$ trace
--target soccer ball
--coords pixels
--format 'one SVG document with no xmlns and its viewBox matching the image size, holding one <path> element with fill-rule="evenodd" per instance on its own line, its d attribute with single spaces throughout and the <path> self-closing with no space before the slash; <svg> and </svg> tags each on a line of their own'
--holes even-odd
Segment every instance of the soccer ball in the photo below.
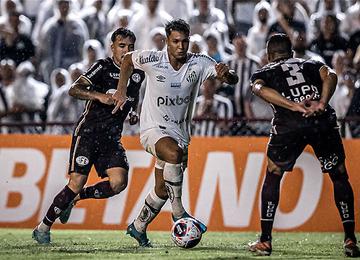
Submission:
<svg viewBox="0 0 360 260">
<path fill-rule="evenodd" d="M 200 242 L 202 235 L 198 224 L 197 221 L 191 218 L 181 218 L 175 222 L 171 230 L 171 236 L 174 243 L 178 246 L 184 248 L 190 248 L 194 247 Z"/>
</svg>

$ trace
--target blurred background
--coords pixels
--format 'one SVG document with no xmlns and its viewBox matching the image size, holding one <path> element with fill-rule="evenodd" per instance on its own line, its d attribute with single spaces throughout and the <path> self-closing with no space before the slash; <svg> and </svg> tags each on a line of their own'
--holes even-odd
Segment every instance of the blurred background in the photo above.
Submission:
<svg viewBox="0 0 360 260">
<path fill-rule="evenodd" d="M 272 111 L 269 105 L 251 93 L 249 86 L 249 78 L 254 71 L 266 64 L 265 42 L 272 33 L 279 32 L 288 33 L 294 45 L 295 57 L 319 59 L 323 61 L 337 72 L 339 79 L 337 89 L 330 103 L 337 112 L 343 138 L 355 138 L 360 136 L 360 47 L 360 0 L 155 0 L 0 0 L 0 133 L 71 134 L 74 123 L 82 113 L 84 103 L 69 96 L 67 92 L 72 82 L 92 65 L 94 61 L 110 55 L 110 35 L 117 27 L 129 27 L 137 36 L 136 49 L 166 49 L 164 24 L 174 18 L 182 18 L 191 25 L 190 51 L 207 54 L 219 62 L 225 62 L 238 74 L 240 81 L 233 87 L 214 80 L 205 82 L 201 88 L 193 126 L 193 136 L 266 136 L 269 130 Z M 138 127 L 125 123 L 123 135 L 138 135 Z"/>
</svg>

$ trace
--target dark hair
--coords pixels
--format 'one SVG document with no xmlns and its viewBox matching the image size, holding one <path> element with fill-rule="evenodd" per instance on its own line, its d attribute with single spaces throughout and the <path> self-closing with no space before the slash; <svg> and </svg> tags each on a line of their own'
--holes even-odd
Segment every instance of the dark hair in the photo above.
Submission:
<svg viewBox="0 0 360 260">
<path fill-rule="evenodd" d="M 292 53 L 292 44 L 290 39 L 286 34 L 278 33 L 273 35 L 269 38 L 269 39 L 267 43 L 267 52 L 270 53 L 283 54 L 287 54 L 291 55 Z"/>
<path fill-rule="evenodd" d="M 136 37 L 134 33 L 132 31 L 125 28 L 118 28 L 112 33 L 111 37 L 111 41 L 114 42 L 115 42 L 117 36 L 122 36 L 120 37 L 125 38 L 129 37 L 134 42 L 136 41 Z"/>
<path fill-rule="evenodd" d="M 182 19 L 175 19 L 177 20 L 173 20 L 167 23 L 165 27 L 166 35 L 168 38 L 172 31 L 176 31 L 185 33 L 186 35 L 190 35 L 190 27 L 188 23 Z"/>
</svg>

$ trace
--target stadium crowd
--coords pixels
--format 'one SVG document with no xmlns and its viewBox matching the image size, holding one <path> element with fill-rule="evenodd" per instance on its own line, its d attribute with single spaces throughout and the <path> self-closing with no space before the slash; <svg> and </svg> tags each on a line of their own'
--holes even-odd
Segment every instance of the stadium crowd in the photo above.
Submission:
<svg viewBox="0 0 360 260">
<path fill-rule="evenodd" d="M 210 80 L 204 83 L 198 98 L 194 121 L 193 134 L 198 136 L 251 135 L 268 135 L 272 113 L 270 105 L 251 93 L 250 83 L 249 79 L 253 72 L 267 63 L 265 48 L 266 41 L 273 32 L 287 33 L 293 42 L 295 57 L 322 60 L 336 71 L 339 79 L 336 91 L 330 103 L 335 109 L 339 119 L 360 116 L 360 0 L 161 0 L 0 0 L 0 115 L 0 133 L 29 133 L 70 134 L 73 128 L 72 123 L 78 119 L 84 109 L 84 103 L 67 95 L 70 85 L 97 60 L 110 55 L 109 45 L 111 33 L 118 27 L 126 27 L 133 31 L 137 38 L 135 49 L 166 49 L 164 24 L 174 18 L 182 18 L 191 25 L 190 52 L 205 53 L 217 61 L 226 63 L 239 75 L 239 82 L 234 86 L 223 84 L 215 80 Z M 354 120 L 343 123 L 343 135 L 349 137 L 360 137 L 360 120 Z M 126 125 L 123 135 L 138 134 L 138 127 Z M 17 123 L 39 123 L 32 125 L 18 125 Z M 68 124 L 46 124 L 52 122 Z"/>
</svg>

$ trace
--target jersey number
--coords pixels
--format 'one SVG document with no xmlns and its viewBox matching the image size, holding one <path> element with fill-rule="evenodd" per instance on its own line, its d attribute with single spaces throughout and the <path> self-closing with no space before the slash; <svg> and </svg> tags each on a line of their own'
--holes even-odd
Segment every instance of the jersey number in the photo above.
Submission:
<svg viewBox="0 0 360 260">
<path fill-rule="evenodd" d="M 281 67 L 284 72 L 289 71 L 289 74 L 292 76 L 286 78 L 288 85 L 291 86 L 298 84 L 304 83 L 305 81 L 305 80 L 302 73 L 298 71 L 301 69 L 299 68 L 298 64 L 282 64 Z"/>
</svg>

